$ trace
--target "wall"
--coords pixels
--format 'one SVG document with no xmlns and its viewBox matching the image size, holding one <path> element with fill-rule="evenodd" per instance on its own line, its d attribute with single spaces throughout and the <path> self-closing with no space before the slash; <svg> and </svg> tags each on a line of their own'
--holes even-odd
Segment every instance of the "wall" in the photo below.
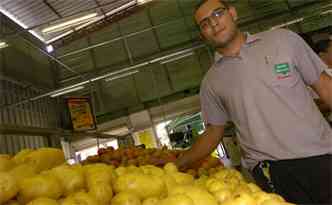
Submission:
<svg viewBox="0 0 332 205">
<path fill-rule="evenodd" d="M 0 79 L 0 124 L 16 125 L 49 128 L 57 128 L 59 123 L 55 111 L 55 103 L 53 99 L 49 98 L 45 98 L 29 103 L 15 107 L 7 108 L 1 108 L 2 105 L 12 104 L 14 102 L 39 94 L 39 91 L 30 87 L 27 87 L 23 84 L 7 79 Z M 35 148 L 47 146 L 59 146 L 59 140 L 54 138 L 47 139 L 46 137 L 38 136 L 14 136 L 2 135 L 0 134 L 0 154 L 6 153 L 13 154 L 24 148 Z"/>
</svg>

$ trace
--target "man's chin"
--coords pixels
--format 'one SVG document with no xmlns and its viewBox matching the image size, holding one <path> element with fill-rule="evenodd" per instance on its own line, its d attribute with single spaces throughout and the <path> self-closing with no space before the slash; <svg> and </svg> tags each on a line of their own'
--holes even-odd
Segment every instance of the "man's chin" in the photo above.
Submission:
<svg viewBox="0 0 332 205">
<path fill-rule="evenodd" d="M 219 42 L 214 41 L 216 42 L 213 42 L 213 46 L 217 48 L 223 48 L 227 47 L 228 43 L 227 42 L 223 42 L 217 41 Z"/>
</svg>

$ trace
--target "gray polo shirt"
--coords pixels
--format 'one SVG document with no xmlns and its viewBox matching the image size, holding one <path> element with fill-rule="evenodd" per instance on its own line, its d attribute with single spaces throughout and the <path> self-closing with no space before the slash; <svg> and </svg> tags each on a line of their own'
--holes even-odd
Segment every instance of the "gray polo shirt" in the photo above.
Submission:
<svg viewBox="0 0 332 205">
<path fill-rule="evenodd" d="M 206 124 L 223 125 L 230 120 L 235 123 L 240 132 L 239 141 L 246 164 L 252 169 L 261 160 L 276 160 L 300 158 L 332 153 L 332 130 L 319 111 L 307 89 L 307 85 L 311 85 L 318 81 L 321 74 L 327 67 L 305 42 L 296 34 L 287 30 L 281 29 L 261 33 L 248 37 L 246 42 L 241 49 L 239 57 L 220 57 L 209 70 L 203 80 L 200 93 L 202 114 Z"/>
</svg>

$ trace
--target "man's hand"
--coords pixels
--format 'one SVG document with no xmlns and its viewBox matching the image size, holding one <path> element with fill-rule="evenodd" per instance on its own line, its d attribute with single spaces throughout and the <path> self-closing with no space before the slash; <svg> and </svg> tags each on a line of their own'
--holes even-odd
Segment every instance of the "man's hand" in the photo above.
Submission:
<svg viewBox="0 0 332 205">
<path fill-rule="evenodd" d="M 330 110 L 332 110 L 332 79 L 329 75 L 324 72 L 320 75 L 320 80 L 311 86 L 316 92 L 319 96 L 322 101 L 329 106 Z"/>
<path fill-rule="evenodd" d="M 202 135 L 198 137 L 197 141 L 194 143 L 192 147 L 177 159 L 176 164 L 179 169 L 185 168 L 187 167 L 194 162 L 200 160 L 204 158 L 212 152 L 217 146 L 220 142 L 223 136 L 224 132 L 224 127 L 223 125 L 217 126 L 213 125 L 209 125 L 206 130 Z"/>
</svg>

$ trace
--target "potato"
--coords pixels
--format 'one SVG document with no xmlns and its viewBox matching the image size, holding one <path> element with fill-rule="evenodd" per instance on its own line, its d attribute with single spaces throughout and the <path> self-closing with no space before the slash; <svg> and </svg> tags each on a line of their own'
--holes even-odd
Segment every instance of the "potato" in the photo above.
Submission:
<svg viewBox="0 0 332 205">
<path fill-rule="evenodd" d="M 45 198 L 38 198 L 28 203 L 27 205 L 59 205 L 57 201 L 53 199 Z"/>
<path fill-rule="evenodd" d="M 159 177 L 151 175 L 133 173 L 131 174 L 125 174 L 118 177 L 114 184 L 114 189 L 116 193 L 122 192 L 125 191 L 129 191 L 136 194 L 141 200 L 145 199 L 149 197 L 158 197 L 162 195 L 162 194 L 166 192 L 166 186 L 163 180 Z"/>
<path fill-rule="evenodd" d="M 21 203 L 27 203 L 33 200 L 38 198 L 43 197 L 54 199 L 56 199 L 60 198 L 63 193 L 63 190 L 60 183 L 57 178 L 52 175 L 48 174 L 40 174 L 42 175 L 37 175 L 30 178 L 26 178 L 22 181 L 19 184 L 19 193 L 18 198 Z"/>
<path fill-rule="evenodd" d="M 126 192 L 122 192 L 120 193 L 119 193 L 112 199 L 111 204 L 114 205 L 141 205 L 141 202 L 138 196 L 137 197 L 134 193 Z"/>
<path fill-rule="evenodd" d="M 69 196 L 69 197 L 63 200 L 62 205 L 99 205 L 98 201 L 92 196 L 85 192 L 79 192 Z"/>
<path fill-rule="evenodd" d="M 92 196 L 98 201 L 100 205 L 109 205 L 111 201 L 113 195 L 112 186 L 109 184 L 104 183 L 100 183 L 98 184 L 90 185 L 88 189 L 89 189 L 88 193 Z"/>
<path fill-rule="evenodd" d="M 161 201 L 158 205 L 194 205 L 194 204 L 193 200 L 189 197 L 185 195 L 179 194 L 174 194 L 176 195 L 169 196 L 166 198 L 162 200 Z"/>
<path fill-rule="evenodd" d="M 11 159 L 9 155 L 0 155 L 0 172 L 3 172 L 8 171 L 14 167 L 15 165 L 15 164 Z"/>
<path fill-rule="evenodd" d="M 15 179 L 11 174 L 4 172 L 0 172 L 0 204 L 4 203 L 15 197 L 18 192 L 19 189 L 18 188 L 17 183 Z"/>
<path fill-rule="evenodd" d="M 85 187 L 85 182 L 83 168 L 79 165 L 71 166 L 67 165 L 63 165 L 52 169 L 50 173 L 57 177 L 59 180 L 64 190 L 63 191 L 65 196 L 67 196 L 76 192 L 83 191 Z"/>
</svg>

